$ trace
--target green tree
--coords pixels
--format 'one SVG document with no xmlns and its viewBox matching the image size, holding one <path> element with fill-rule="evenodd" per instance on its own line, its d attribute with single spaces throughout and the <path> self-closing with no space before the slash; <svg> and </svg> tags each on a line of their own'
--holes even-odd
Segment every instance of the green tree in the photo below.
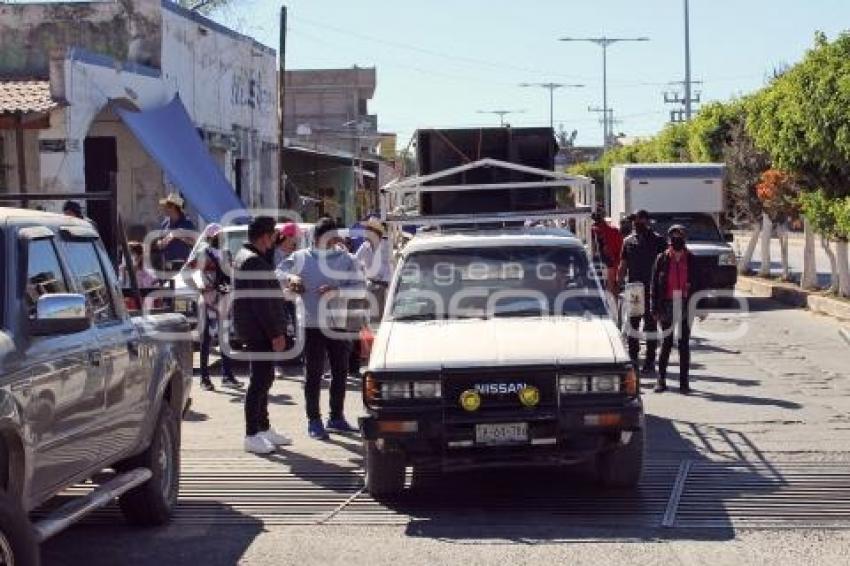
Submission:
<svg viewBox="0 0 850 566">
<path fill-rule="evenodd" d="M 748 129 L 758 146 L 769 153 L 776 167 L 796 173 L 802 179 L 804 187 L 819 188 L 827 199 L 843 199 L 850 195 L 850 128 L 850 53 L 850 34 L 844 33 L 831 43 L 822 32 L 815 36 L 815 46 L 806 53 L 803 60 L 780 75 L 768 86 L 748 100 Z M 850 297 L 850 267 L 848 263 L 848 235 L 837 225 L 831 229 L 825 229 L 821 220 L 807 216 L 811 222 L 823 229 L 822 234 L 836 238 L 839 294 Z"/>
</svg>

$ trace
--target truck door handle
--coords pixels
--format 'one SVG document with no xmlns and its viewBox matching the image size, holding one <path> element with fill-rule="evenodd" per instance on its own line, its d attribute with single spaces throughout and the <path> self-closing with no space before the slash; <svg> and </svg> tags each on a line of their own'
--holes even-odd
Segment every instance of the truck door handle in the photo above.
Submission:
<svg viewBox="0 0 850 566">
<path fill-rule="evenodd" d="M 101 352 L 97 351 L 89 351 L 89 360 L 91 365 L 97 367 L 101 366 L 102 356 Z"/>
<path fill-rule="evenodd" d="M 140 353 L 140 341 L 136 340 L 132 340 L 127 342 L 127 347 L 130 357 L 134 359 L 139 357 Z"/>
</svg>

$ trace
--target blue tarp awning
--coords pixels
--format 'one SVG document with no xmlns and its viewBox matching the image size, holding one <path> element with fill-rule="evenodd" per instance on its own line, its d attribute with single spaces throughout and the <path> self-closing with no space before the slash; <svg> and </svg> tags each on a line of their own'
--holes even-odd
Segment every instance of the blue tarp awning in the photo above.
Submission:
<svg viewBox="0 0 850 566">
<path fill-rule="evenodd" d="M 148 153 L 160 166 L 174 185 L 181 191 L 182 195 L 206 222 L 219 222 L 226 213 L 242 211 L 245 207 L 202 141 L 178 94 L 170 103 L 160 108 L 137 112 L 116 107 L 116 112 L 136 137 Z"/>
</svg>

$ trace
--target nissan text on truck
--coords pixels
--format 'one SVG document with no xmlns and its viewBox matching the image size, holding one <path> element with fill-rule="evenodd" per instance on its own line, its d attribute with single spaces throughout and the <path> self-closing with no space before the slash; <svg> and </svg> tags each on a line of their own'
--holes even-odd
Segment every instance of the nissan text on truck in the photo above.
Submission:
<svg viewBox="0 0 850 566">
<path fill-rule="evenodd" d="M 737 282 L 737 263 L 735 253 L 731 245 L 732 233 L 723 233 L 719 225 L 724 208 L 724 188 L 725 168 L 723 164 L 647 164 L 617 165 L 611 169 L 610 216 L 616 222 L 638 210 L 645 209 L 650 213 L 655 231 L 665 237 L 669 227 L 676 224 L 684 225 L 688 233 L 688 249 L 695 255 L 709 294 L 713 292 L 723 299 L 730 297 Z"/>
</svg>

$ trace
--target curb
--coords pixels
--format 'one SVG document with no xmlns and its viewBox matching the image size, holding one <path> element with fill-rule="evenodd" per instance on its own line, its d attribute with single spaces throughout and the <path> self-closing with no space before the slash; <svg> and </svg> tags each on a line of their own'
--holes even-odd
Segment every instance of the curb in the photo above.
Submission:
<svg viewBox="0 0 850 566">
<path fill-rule="evenodd" d="M 815 292 L 806 291 L 790 284 L 777 283 L 747 276 L 739 276 L 736 288 L 760 298 L 770 298 L 787 305 L 798 308 L 805 308 L 813 312 L 833 317 L 842 320 L 850 321 L 850 304 Z M 842 334 L 850 343 L 850 330 L 842 329 Z"/>
</svg>

